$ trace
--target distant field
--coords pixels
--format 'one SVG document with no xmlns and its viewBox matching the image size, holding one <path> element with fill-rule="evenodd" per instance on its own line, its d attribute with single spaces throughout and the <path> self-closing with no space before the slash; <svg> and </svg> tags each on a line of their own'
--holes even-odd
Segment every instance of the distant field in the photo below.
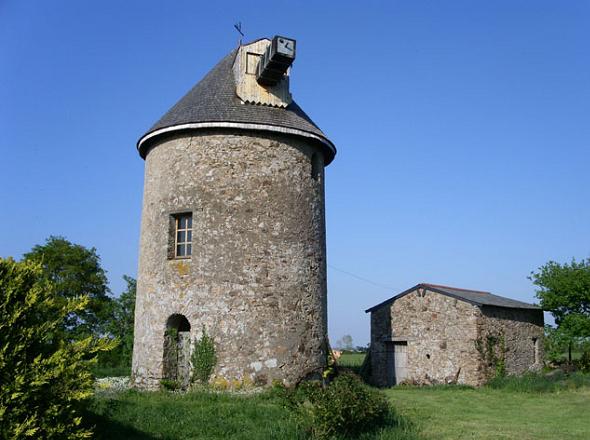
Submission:
<svg viewBox="0 0 590 440">
<path fill-rule="evenodd" d="M 356 371 L 360 368 L 363 362 L 365 357 L 365 353 L 343 353 L 339 360 L 338 358 L 337 364 L 342 367 L 350 368 Z"/>
</svg>

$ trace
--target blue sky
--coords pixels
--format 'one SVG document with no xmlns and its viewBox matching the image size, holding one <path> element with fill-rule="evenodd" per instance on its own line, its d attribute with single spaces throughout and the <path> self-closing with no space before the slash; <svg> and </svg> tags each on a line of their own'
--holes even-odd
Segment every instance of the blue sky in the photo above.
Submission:
<svg viewBox="0 0 590 440">
<path fill-rule="evenodd" d="M 292 73 L 292 91 L 295 99 L 338 147 L 338 155 L 326 172 L 326 196 L 329 275 L 329 328 L 332 341 L 351 333 L 356 345 L 368 342 L 369 322 L 363 310 L 421 281 L 485 290 L 525 301 L 534 301 L 534 289 L 526 275 L 548 260 L 565 261 L 590 257 L 590 55 L 590 1 L 451 1 L 325 2 L 261 1 L 257 2 L 31 1 L 2 0 L 0 10 L 0 255 L 18 257 L 53 233 L 98 250 L 115 294 L 123 289 L 122 274 L 136 275 L 144 164 L 135 151 L 136 140 L 238 42 L 233 23 L 242 21 L 247 40 L 280 34 L 298 39 L 298 55 Z M 374 285 L 343 272 L 372 281 Z"/>
</svg>

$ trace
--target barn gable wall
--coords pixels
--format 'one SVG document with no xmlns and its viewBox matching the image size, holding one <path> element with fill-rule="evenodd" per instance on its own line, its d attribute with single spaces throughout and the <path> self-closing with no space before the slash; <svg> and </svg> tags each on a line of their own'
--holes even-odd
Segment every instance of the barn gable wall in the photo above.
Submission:
<svg viewBox="0 0 590 440">
<path fill-rule="evenodd" d="M 422 384 L 445 383 L 453 382 L 479 386 L 495 374 L 495 365 L 489 365 L 478 346 L 478 342 L 485 346 L 489 336 L 495 338 L 494 349 L 499 356 L 502 346 L 507 374 L 519 374 L 540 368 L 543 361 L 543 314 L 541 310 L 531 309 L 517 309 L 476 305 L 428 290 L 417 289 L 382 307 L 373 310 L 371 314 L 371 365 L 373 382 L 379 386 L 388 386 L 387 369 L 387 345 L 407 341 L 406 358 L 407 373 L 406 382 Z"/>
<path fill-rule="evenodd" d="M 474 341 L 477 336 L 477 324 L 480 313 L 477 307 L 465 302 L 426 290 L 423 297 L 415 290 L 390 304 L 372 312 L 372 353 L 371 351 L 373 377 L 376 385 L 383 386 L 387 385 L 386 372 L 386 344 L 390 343 L 383 340 L 407 341 L 407 365 L 408 373 L 407 382 L 430 383 L 456 381 L 463 383 L 472 383 L 479 380 L 479 364 Z"/>
</svg>

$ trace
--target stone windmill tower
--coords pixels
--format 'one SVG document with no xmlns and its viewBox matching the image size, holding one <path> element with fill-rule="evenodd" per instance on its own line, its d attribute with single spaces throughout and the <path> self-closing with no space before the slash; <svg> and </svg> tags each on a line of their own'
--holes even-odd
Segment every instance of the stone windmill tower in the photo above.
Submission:
<svg viewBox="0 0 590 440">
<path fill-rule="evenodd" d="M 162 378 L 176 379 L 186 384 L 188 380 L 190 346 L 204 329 L 214 338 L 218 359 L 214 375 L 229 380 L 246 380 L 261 384 L 277 379 L 288 385 L 319 373 L 325 367 L 327 331 L 325 225 L 324 214 L 324 167 L 333 160 L 336 150 L 332 143 L 293 100 L 289 91 L 289 67 L 295 57 L 295 41 L 280 36 L 240 46 L 224 58 L 138 141 L 137 148 L 145 163 L 145 180 L 141 230 L 132 375 L 137 387 L 156 388 Z"/>
</svg>

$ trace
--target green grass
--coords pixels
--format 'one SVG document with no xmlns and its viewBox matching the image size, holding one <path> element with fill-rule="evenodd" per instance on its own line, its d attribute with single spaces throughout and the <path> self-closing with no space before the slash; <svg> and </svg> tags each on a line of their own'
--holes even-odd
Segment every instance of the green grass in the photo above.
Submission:
<svg viewBox="0 0 590 440">
<path fill-rule="evenodd" d="M 511 376 L 501 377 L 493 379 L 488 383 L 487 387 L 495 389 L 501 389 L 507 391 L 537 393 L 547 393 L 561 391 L 573 390 L 585 387 L 590 387 L 590 375 L 579 372 L 567 374 L 559 370 L 557 370 L 550 374 L 540 374 L 530 373 L 519 377 L 515 376 Z"/>
<path fill-rule="evenodd" d="M 365 353 L 358 353 L 344 352 L 338 360 L 337 363 L 338 366 L 349 369 L 358 374 L 360 374 L 360 370 L 366 355 Z"/>
<path fill-rule="evenodd" d="M 478 389 L 465 386 L 446 386 L 420 387 L 402 386 L 383 390 L 393 407 L 389 422 L 381 429 L 358 437 L 363 440 L 495 439 L 541 440 L 546 439 L 588 439 L 590 431 L 590 375 L 577 373 L 567 376 L 560 372 L 550 376 L 528 375 L 521 378 L 505 378 Z M 144 393 L 129 391 L 124 393 L 99 394 L 92 400 L 89 410 L 90 422 L 97 426 L 97 439 L 162 439 L 169 440 L 192 439 L 308 439 L 307 434 L 300 429 L 294 416 L 280 393 L 270 391 L 248 396 L 226 393 L 218 394 L 202 391 L 183 394 L 166 392 Z M 355 354 L 344 357 L 347 366 L 360 365 L 362 355 Z"/>
<path fill-rule="evenodd" d="M 590 431 L 590 388 L 586 387 L 567 391 L 561 390 L 550 392 L 522 392 L 486 387 L 478 389 L 447 386 L 449 387 L 397 387 L 384 391 L 400 415 L 412 420 L 421 434 L 427 439 L 517 439 L 521 440 L 566 439 L 588 439 Z"/>
<path fill-rule="evenodd" d="M 365 353 L 356 353 L 344 352 L 338 361 L 338 365 L 344 367 L 360 367 L 363 362 L 365 357 Z"/>
<path fill-rule="evenodd" d="M 267 391 L 256 395 L 244 396 L 227 393 L 218 394 L 205 391 L 199 391 L 182 394 L 165 392 L 143 392 L 128 391 L 116 394 L 99 394 L 91 401 L 86 419 L 88 424 L 95 425 L 96 439 L 162 439 L 169 440 L 192 439 L 241 439 L 245 440 L 270 439 L 308 439 L 309 435 L 300 428 L 294 414 L 280 395 L 271 391 Z M 420 440 L 414 425 L 403 417 L 392 412 L 386 424 L 378 430 L 359 436 L 359 440 Z"/>
<path fill-rule="evenodd" d="M 122 439 L 241 439 L 245 440 L 268 439 L 301 439 L 306 437 L 298 428 L 290 413 L 281 403 L 268 394 L 249 396 L 241 396 L 200 392 L 182 394 L 161 392 L 143 393 L 130 391 L 114 395 L 98 395 L 93 399 L 89 408 L 89 423 L 95 425 L 96 439 Z"/>
<path fill-rule="evenodd" d="M 427 439 L 557 439 L 590 439 L 590 375 L 579 373 L 566 375 L 558 370 L 549 375 L 528 374 L 521 377 L 506 377 L 493 380 L 488 386 L 477 389 L 465 386 L 399 387 L 384 390 L 396 411 L 402 418 L 414 424 L 414 430 Z M 340 358 L 339 365 L 353 369 L 361 365 L 364 358 L 364 354 L 346 353 Z"/>
</svg>

